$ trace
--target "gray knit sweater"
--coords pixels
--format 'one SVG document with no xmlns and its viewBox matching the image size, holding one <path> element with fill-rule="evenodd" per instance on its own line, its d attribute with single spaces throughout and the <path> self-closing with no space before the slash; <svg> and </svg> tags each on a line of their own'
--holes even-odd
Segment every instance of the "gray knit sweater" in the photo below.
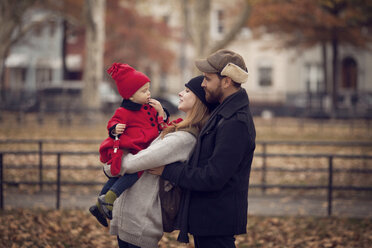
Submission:
<svg viewBox="0 0 372 248">
<path fill-rule="evenodd" d="M 113 219 L 110 224 L 110 234 L 114 235 L 118 235 L 120 239 L 137 246 L 144 248 L 151 248 L 158 247 L 158 243 L 162 237 L 163 233 L 161 211 L 160 202 L 158 194 L 159 186 L 159 177 L 148 173 L 144 172 L 137 182 L 130 188 L 123 192 L 123 194 L 114 202 Z M 188 159 L 196 143 L 196 138 L 188 132 L 184 131 L 177 131 L 166 135 L 163 139 L 159 137 L 153 141 L 149 147 L 139 152 L 135 155 L 129 154 L 123 157 L 122 164 L 121 174 L 128 173 L 134 173 L 139 171 L 157 167 L 178 161 L 184 161 Z"/>
</svg>

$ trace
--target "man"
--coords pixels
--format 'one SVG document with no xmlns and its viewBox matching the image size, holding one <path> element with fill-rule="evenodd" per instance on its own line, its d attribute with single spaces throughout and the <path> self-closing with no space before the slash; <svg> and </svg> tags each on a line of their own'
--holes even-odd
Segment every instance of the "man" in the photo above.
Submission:
<svg viewBox="0 0 372 248">
<path fill-rule="evenodd" d="M 234 52 L 224 49 L 214 53 L 205 59 L 197 60 L 194 65 L 205 75 L 202 85 L 206 94 L 206 100 L 211 103 L 219 103 L 218 107 L 213 111 L 208 121 L 200 133 L 196 147 L 188 164 L 177 162 L 158 169 L 151 172 L 185 189 L 185 194 L 178 217 L 178 223 L 180 230 L 179 241 L 188 242 L 187 233 L 191 233 L 194 237 L 195 247 L 200 248 L 235 247 L 234 240 L 234 235 L 246 233 L 248 202 L 248 187 L 252 161 L 255 148 L 255 129 L 249 107 L 249 102 L 247 93 L 240 85 L 247 81 L 248 73 L 243 58 Z"/>
</svg>

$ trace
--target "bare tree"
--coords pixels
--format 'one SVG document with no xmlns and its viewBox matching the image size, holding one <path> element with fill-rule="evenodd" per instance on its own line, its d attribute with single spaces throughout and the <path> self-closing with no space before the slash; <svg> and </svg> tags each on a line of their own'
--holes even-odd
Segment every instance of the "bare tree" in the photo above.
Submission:
<svg viewBox="0 0 372 248">
<path fill-rule="evenodd" d="M 40 25 L 41 21 L 30 23 L 25 23 L 23 20 L 25 12 L 31 8 L 34 7 L 38 0 L 12 1 L 14 0 L 1 0 L 0 3 L 0 79 L 1 91 L 3 95 L 5 87 L 4 84 L 4 75 L 5 61 L 10 51 L 11 47 L 19 41 L 30 30 L 37 25 Z"/>
<path fill-rule="evenodd" d="M 214 0 L 193 1 L 192 3 L 188 0 L 183 0 L 182 5 L 185 21 L 184 20 L 186 32 L 188 34 L 188 38 L 193 41 L 193 42 L 197 56 L 204 56 L 216 51 L 225 47 L 234 40 L 236 36 L 244 26 L 246 26 L 247 21 L 250 16 L 250 0 L 245 0 L 235 2 L 236 4 L 241 5 L 240 9 L 240 13 L 236 16 L 234 24 L 230 27 L 228 32 L 219 40 L 215 42 L 211 42 L 210 31 L 210 19 L 211 7 Z M 190 24 L 189 18 L 187 12 L 190 7 L 195 15 L 193 19 L 193 23 Z"/>
<path fill-rule="evenodd" d="M 84 68 L 84 73 L 83 78 L 84 86 L 82 94 L 83 106 L 88 112 L 88 117 L 91 117 L 91 114 L 96 112 L 100 106 L 100 101 L 98 88 L 103 76 L 103 57 L 104 51 L 105 29 L 105 0 L 85 0 L 85 9 L 84 14 L 86 25 L 86 32 Z"/>
</svg>

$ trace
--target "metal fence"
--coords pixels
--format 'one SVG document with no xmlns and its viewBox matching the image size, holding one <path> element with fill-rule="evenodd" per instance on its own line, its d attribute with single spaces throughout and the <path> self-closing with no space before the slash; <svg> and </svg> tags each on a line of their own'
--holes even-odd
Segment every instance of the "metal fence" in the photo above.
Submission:
<svg viewBox="0 0 372 248">
<path fill-rule="evenodd" d="M 334 174 L 344 172 L 354 174 L 372 174 L 372 169 L 358 168 L 347 169 L 335 168 L 334 163 L 334 159 L 352 160 L 352 159 L 371 160 L 372 156 L 368 155 L 350 155 L 324 154 L 303 154 L 267 153 L 268 146 L 288 145 L 301 146 L 329 146 L 360 147 L 372 147 L 372 142 L 304 142 L 298 141 L 294 142 L 290 141 L 261 141 L 256 144 L 261 147 L 262 152 L 255 152 L 255 158 L 259 157 L 263 159 L 261 167 L 253 167 L 252 170 L 261 172 L 260 184 L 251 184 L 250 187 L 261 189 L 264 194 L 267 189 L 273 188 L 286 189 L 301 189 L 306 190 L 323 189 L 327 191 L 327 203 L 328 201 L 327 212 L 328 216 L 332 215 L 332 210 L 333 192 L 338 190 L 355 191 L 372 191 L 372 186 L 363 187 L 359 186 L 334 185 L 333 180 Z M 97 151 L 80 152 L 62 151 L 44 151 L 45 144 L 99 144 L 100 140 L 61 140 L 42 139 L 38 140 L 0 140 L 0 144 L 33 144 L 39 147 L 35 150 L 23 151 L 0 151 L 0 208 L 4 209 L 4 185 L 16 186 L 20 184 L 35 185 L 39 185 L 40 190 L 43 190 L 43 185 L 56 185 L 56 208 L 59 209 L 60 205 L 61 186 L 66 185 L 78 185 L 82 186 L 93 185 L 102 185 L 102 182 L 96 181 L 61 181 L 61 173 L 62 169 L 87 169 L 96 170 L 101 169 L 96 166 L 80 167 L 82 166 L 69 166 L 61 164 L 61 157 L 74 155 L 79 156 L 98 155 Z M 10 154 L 20 156 L 34 154 L 38 154 L 38 164 L 32 168 L 39 170 L 39 181 L 12 181 L 4 180 L 3 176 L 5 169 L 10 169 L 31 168 L 27 165 L 4 165 L 4 157 Z M 269 171 L 276 171 L 289 173 L 308 172 L 319 172 L 328 174 L 327 184 L 315 185 L 281 184 L 268 184 L 266 178 Z M 328 168 L 298 169 L 280 168 L 268 166 L 267 160 L 274 157 L 290 158 L 325 158 L 328 162 Z M 45 181 L 43 178 L 43 169 L 56 169 L 56 181 Z M 52 155 L 57 157 L 57 166 L 43 165 L 43 157 L 47 155 Z"/>
</svg>

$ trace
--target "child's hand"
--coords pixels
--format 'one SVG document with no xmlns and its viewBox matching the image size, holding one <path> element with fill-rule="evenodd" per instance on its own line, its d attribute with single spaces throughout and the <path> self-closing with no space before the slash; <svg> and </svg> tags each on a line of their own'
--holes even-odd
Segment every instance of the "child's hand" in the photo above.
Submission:
<svg viewBox="0 0 372 248">
<path fill-rule="evenodd" d="M 126 124 L 117 124 L 115 128 L 115 134 L 122 134 L 124 131 L 126 127 Z"/>
<path fill-rule="evenodd" d="M 149 104 L 153 107 L 154 107 L 157 112 L 158 112 L 159 116 L 163 116 L 164 118 L 164 110 L 160 102 L 152 98 L 149 100 Z"/>
</svg>

